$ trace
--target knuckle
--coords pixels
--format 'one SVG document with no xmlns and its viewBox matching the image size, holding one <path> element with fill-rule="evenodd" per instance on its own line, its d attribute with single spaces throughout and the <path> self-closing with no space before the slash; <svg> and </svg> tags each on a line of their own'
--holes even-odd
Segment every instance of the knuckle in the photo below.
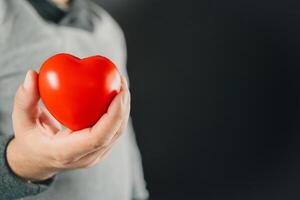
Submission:
<svg viewBox="0 0 300 200">
<path fill-rule="evenodd" d="M 109 147 L 111 140 L 110 139 L 106 139 L 102 142 L 101 149 L 107 149 Z"/>
<path fill-rule="evenodd" d="M 101 147 L 101 143 L 99 141 L 95 141 L 91 143 L 91 149 L 93 149 L 94 150 L 99 148 L 100 145 Z"/>
<path fill-rule="evenodd" d="M 122 107 L 120 111 L 116 113 L 116 115 L 114 117 L 114 121 L 118 123 L 122 121 L 123 119 L 124 108 Z"/>
<path fill-rule="evenodd" d="M 94 151 L 94 149 L 98 149 L 101 145 L 101 139 L 100 141 L 97 137 L 97 139 L 91 140 L 90 145 L 92 150 L 93 149 Z"/>
<path fill-rule="evenodd" d="M 106 147 L 108 145 L 107 142 L 108 144 L 107 140 L 101 139 L 99 140 L 95 140 L 95 141 L 91 143 L 91 148 L 95 150 L 101 148 L 101 149 Z"/>
<path fill-rule="evenodd" d="M 123 127 L 117 131 L 116 136 L 117 134 L 117 140 L 124 132 L 126 127 Z"/>
</svg>

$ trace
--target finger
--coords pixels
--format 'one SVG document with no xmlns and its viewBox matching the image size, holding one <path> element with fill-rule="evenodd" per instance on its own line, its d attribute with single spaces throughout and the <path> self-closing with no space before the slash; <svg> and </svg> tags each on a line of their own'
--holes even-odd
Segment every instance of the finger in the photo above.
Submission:
<svg viewBox="0 0 300 200">
<path fill-rule="evenodd" d="M 85 156 L 78 160 L 67 163 L 62 166 L 63 169 L 71 169 L 84 168 L 89 167 L 91 163 L 93 163 L 94 160 L 101 156 L 104 152 L 105 151 L 98 150 L 100 151 L 96 151 Z"/>
<path fill-rule="evenodd" d="M 121 78 L 122 82 L 122 85 L 120 94 L 116 97 L 109 107 L 107 113 L 92 127 L 91 132 L 96 135 L 98 133 L 102 133 L 100 132 L 108 133 L 103 135 L 104 138 L 99 138 L 102 140 L 108 137 L 108 139 L 113 137 L 114 136 L 110 134 L 115 134 L 120 127 L 125 115 L 126 115 L 128 100 L 129 102 L 129 92 L 126 79 L 123 77 Z"/>
<path fill-rule="evenodd" d="M 119 134 L 114 135 L 114 136 L 111 142 L 107 147 L 100 150 L 95 151 L 84 156 L 77 160 L 74 160 L 74 161 L 70 163 L 65 165 L 65 168 L 71 169 L 80 168 L 84 168 L 91 167 L 95 165 L 102 160 L 105 159 L 108 153 L 112 148 L 113 146 L 118 140 L 122 134 L 122 132 L 117 133 Z"/>
<path fill-rule="evenodd" d="M 117 138 L 120 138 L 121 134 L 116 134 L 118 135 L 114 137 L 115 139 L 115 141 L 108 147 L 101 153 L 103 154 L 101 154 L 96 157 L 95 158 L 91 163 L 89 163 L 88 167 L 89 165 L 89 167 L 94 166 L 100 162 L 100 161 L 105 159 L 108 155 L 112 148 L 114 143 L 117 143 L 115 142 L 119 139 Z"/>
<path fill-rule="evenodd" d="M 131 104 L 131 100 L 130 95 L 129 93 L 129 99 L 128 99 L 126 108 L 127 108 L 125 116 L 125 118 L 122 123 L 120 129 L 119 128 L 118 132 L 122 132 L 125 131 L 125 130 L 127 126 L 130 115 Z"/>
<path fill-rule="evenodd" d="M 96 156 L 94 160 L 89 164 L 89 166 L 93 166 L 99 162 L 101 160 L 105 159 L 105 157 L 106 157 L 108 153 L 117 142 L 122 135 L 123 135 L 124 131 L 118 131 L 113 137 L 111 140 L 110 144 L 105 148 L 101 149 L 102 154 L 96 154 Z M 92 154 L 94 153 L 90 153 L 85 156 L 87 156 L 91 154 Z"/>
<path fill-rule="evenodd" d="M 110 143 L 110 141 L 119 129 L 125 117 L 125 111 L 129 108 L 126 108 L 129 94 L 128 89 L 123 82 L 121 91 L 114 99 L 109 107 L 107 113 L 103 115 L 94 127 L 85 129 L 78 131 L 73 132 L 65 137 L 61 137 L 61 140 L 55 140 L 54 144 L 56 149 L 64 149 L 64 155 L 67 159 L 74 160 L 87 154 L 99 149 L 107 147 Z M 69 148 L 65 149 L 66 145 Z M 64 135 L 63 133 L 59 135 Z"/>
<path fill-rule="evenodd" d="M 131 109 L 127 109 L 127 116 L 123 121 L 121 127 L 113 137 L 110 142 L 110 143 L 103 147 L 102 148 L 98 148 L 90 152 L 83 154 L 80 156 L 79 156 L 72 161 L 74 162 L 80 160 L 85 157 L 94 153 L 94 152 L 98 152 L 100 150 L 105 150 L 105 148 L 110 148 L 110 146 L 111 146 L 119 139 L 126 128 L 127 122 L 128 124 L 129 114 L 129 110 Z M 69 134 L 72 132 L 67 132 L 66 130 L 62 132 L 66 132 L 64 133 L 60 133 L 58 134 L 64 135 Z M 130 103 L 128 101 L 128 107 Z"/>
<path fill-rule="evenodd" d="M 14 106 L 13 111 L 13 116 L 14 128 L 20 129 L 21 127 L 23 133 L 25 129 L 31 128 L 35 123 L 36 118 L 39 112 L 38 102 L 40 97 L 39 98 L 38 83 L 38 75 L 35 71 L 31 70 L 29 70 L 26 75 L 26 77 L 23 84 L 19 87 L 15 96 Z"/>
</svg>

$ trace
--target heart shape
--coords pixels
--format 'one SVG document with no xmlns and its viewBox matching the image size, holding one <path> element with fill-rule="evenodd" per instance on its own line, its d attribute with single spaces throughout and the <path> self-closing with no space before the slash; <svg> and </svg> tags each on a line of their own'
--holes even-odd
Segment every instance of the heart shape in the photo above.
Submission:
<svg viewBox="0 0 300 200">
<path fill-rule="evenodd" d="M 113 98 L 120 92 L 121 84 L 121 77 L 115 65 L 107 58 L 98 55 L 81 59 L 72 55 L 64 53 L 60 53 L 48 58 L 42 65 L 39 74 L 39 90 L 41 98 L 45 106 L 54 117 L 63 125 L 74 131 L 93 126 L 107 110 Z"/>
</svg>

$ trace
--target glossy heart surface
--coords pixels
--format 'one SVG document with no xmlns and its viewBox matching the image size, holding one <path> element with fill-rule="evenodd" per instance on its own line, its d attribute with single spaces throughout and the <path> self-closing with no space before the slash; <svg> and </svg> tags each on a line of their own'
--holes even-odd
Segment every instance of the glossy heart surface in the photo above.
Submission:
<svg viewBox="0 0 300 200">
<path fill-rule="evenodd" d="M 102 56 L 97 55 L 81 59 L 69 54 L 61 53 L 48 58 L 42 65 L 39 74 L 39 90 L 41 98 L 45 106 L 52 115 L 63 125 L 72 130 L 78 130 L 93 126 L 107 110 L 113 98 L 120 92 L 121 84 L 121 77 L 115 65 L 108 59 Z"/>
</svg>

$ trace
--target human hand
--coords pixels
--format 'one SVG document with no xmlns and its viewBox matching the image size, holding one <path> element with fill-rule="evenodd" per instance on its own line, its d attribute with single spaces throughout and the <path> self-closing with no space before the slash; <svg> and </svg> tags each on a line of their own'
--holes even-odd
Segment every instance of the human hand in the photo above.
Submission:
<svg viewBox="0 0 300 200">
<path fill-rule="evenodd" d="M 40 98 L 38 90 L 38 74 L 31 70 L 27 72 L 25 80 L 16 93 L 12 118 L 15 137 L 9 144 L 7 148 L 7 160 L 10 167 L 14 173 L 25 180 L 38 181 L 47 179 L 64 170 L 69 170 L 79 168 L 85 168 L 93 166 L 101 161 L 124 131 L 128 121 L 130 110 L 130 95 L 125 77 L 122 78 L 122 85 L 121 92 L 114 98 L 107 111 L 93 127 L 80 130 L 74 132 L 68 129 L 61 129 L 58 123 L 52 117 L 45 108 L 41 108 L 38 104 Z"/>
</svg>

